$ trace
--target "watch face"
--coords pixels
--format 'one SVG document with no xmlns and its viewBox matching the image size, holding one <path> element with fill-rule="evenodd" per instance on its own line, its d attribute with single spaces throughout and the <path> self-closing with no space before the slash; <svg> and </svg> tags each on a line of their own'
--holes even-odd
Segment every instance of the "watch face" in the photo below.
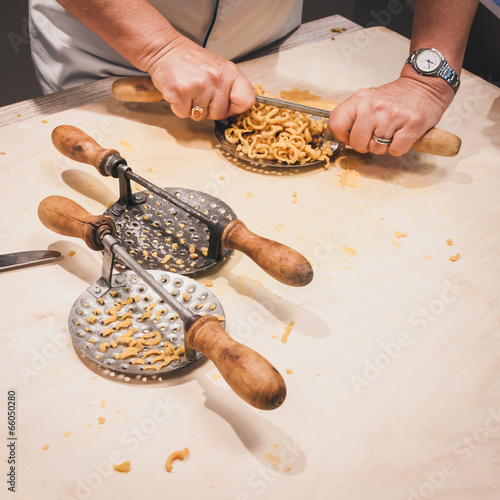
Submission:
<svg viewBox="0 0 500 500">
<path fill-rule="evenodd" d="M 437 70 L 440 65 L 442 61 L 442 58 L 438 52 L 430 49 L 426 49 L 428 50 L 424 50 L 417 55 L 415 59 L 415 63 L 417 67 L 421 72 L 426 73 L 431 73 Z"/>
</svg>

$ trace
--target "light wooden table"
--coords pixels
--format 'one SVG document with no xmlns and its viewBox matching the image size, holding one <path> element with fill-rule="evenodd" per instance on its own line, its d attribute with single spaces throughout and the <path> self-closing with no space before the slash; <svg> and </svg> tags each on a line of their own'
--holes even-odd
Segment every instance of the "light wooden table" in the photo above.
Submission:
<svg viewBox="0 0 500 500">
<path fill-rule="evenodd" d="M 228 161 L 217 147 L 211 123 L 177 119 L 160 103 L 136 106 L 115 102 L 109 96 L 109 80 L 1 109 L 0 170 L 1 248 L 5 252 L 53 247 L 65 256 L 60 263 L 2 273 L 2 408 L 9 388 L 17 390 L 18 492 L 11 497 L 25 500 L 171 497 L 193 499 L 381 499 L 498 500 L 500 493 L 500 258 L 500 196 L 500 90 L 467 72 L 457 97 L 439 125 L 463 137 L 463 147 L 457 158 L 439 158 L 413 153 L 398 158 L 374 157 L 362 163 L 354 156 L 340 158 L 328 169 L 255 170 Z M 78 358 L 70 343 L 66 317 L 75 299 L 100 276 L 101 259 L 80 241 L 61 237 L 45 229 L 37 220 L 37 205 L 46 196 L 61 193 L 97 214 L 118 197 L 116 180 L 100 177 L 93 168 L 64 159 L 49 142 L 52 128 L 64 123 L 80 126 L 106 146 L 122 151 L 135 172 L 162 186 L 184 186 L 212 193 L 227 202 L 251 229 L 298 249 L 312 262 L 316 277 L 308 287 L 295 290 L 275 282 L 245 257 L 235 253 L 227 262 L 198 278 L 214 280 L 213 290 L 224 306 L 229 333 L 265 356 L 284 374 L 289 394 L 282 408 L 266 413 L 252 409 L 231 392 L 209 361 L 167 380 L 142 383 L 106 375 Z M 273 93 L 296 88 L 339 102 L 360 87 L 379 85 L 396 77 L 408 52 L 408 41 L 384 28 L 356 29 L 332 36 L 330 28 L 347 25 L 336 17 L 317 23 L 323 30 L 318 42 L 295 46 L 239 65 L 248 78 Z M 168 474 L 163 465 L 170 452 L 188 446 L 191 456 Z M 133 467 L 129 474 L 114 472 L 111 466 L 128 459 Z M 288 322 L 295 321 L 287 344 L 279 341 Z M 8 464 L 1 460 L 0 471 L 5 478 Z M 7 416 L 2 412 L 2 440 Z"/>
</svg>

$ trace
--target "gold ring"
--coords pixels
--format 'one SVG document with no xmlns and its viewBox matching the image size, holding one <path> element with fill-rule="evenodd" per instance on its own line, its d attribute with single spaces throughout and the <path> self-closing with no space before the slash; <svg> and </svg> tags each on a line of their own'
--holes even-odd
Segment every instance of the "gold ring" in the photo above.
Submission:
<svg viewBox="0 0 500 500">
<path fill-rule="evenodd" d="M 389 145 L 392 143 L 393 139 L 393 138 L 388 139 L 384 139 L 379 137 L 374 134 L 373 133 L 372 137 L 375 142 L 382 145 Z"/>
<path fill-rule="evenodd" d="M 208 108 L 204 108 L 200 106 L 194 106 L 191 111 L 191 117 L 196 120 L 197 120 L 201 119 L 204 113 Z"/>
</svg>

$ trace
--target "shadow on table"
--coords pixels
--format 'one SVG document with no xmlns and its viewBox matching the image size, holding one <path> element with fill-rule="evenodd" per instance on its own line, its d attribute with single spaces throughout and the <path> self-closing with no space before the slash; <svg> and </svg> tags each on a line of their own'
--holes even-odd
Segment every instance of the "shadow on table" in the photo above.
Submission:
<svg viewBox="0 0 500 500">
<path fill-rule="evenodd" d="M 211 382 L 206 378 L 201 377 L 197 380 L 204 392 L 206 398 L 205 407 L 223 418 L 232 428 L 234 432 L 248 451 L 265 466 L 278 474 L 287 476 L 299 474 L 306 469 L 307 462 L 306 455 L 297 441 L 284 431 L 256 413 L 254 409 L 236 396 L 232 391 Z"/>
<path fill-rule="evenodd" d="M 64 182 L 70 187 L 77 192 L 102 204 L 105 209 L 107 207 L 112 203 L 116 201 L 119 197 L 119 187 L 118 180 L 116 180 L 116 192 L 111 191 L 96 175 L 100 175 L 95 172 L 87 172 L 76 169 L 67 169 L 62 172 L 61 176 Z"/>
</svg>

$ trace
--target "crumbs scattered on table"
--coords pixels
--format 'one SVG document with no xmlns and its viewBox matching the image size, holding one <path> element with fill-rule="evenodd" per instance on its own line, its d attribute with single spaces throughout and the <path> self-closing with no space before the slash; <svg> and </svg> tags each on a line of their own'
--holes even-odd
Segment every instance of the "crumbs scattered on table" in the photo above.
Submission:
<svg viewBox="0 0 500 500">
<path fill-rule="evenodd" d="M 178 450 L 179 451 L 175 451 L 169 455 L 167 459 L 165 464 L 165 468 L 167 472 L 171 472 L 173 469 L 172 461 L 177 460 L 184 460 L 185 458 L 189 453 L 189 450 L 186 446 L 182 451 Z"/>
<path fill-rule="evenodd" d="M 206 281 L 205 279 L 204 285 L 207 287 L 211 287 L 213 286 L 213 282 L 211 280 L 207 279 Z"/>
<path fill-rule="evenodd" d="M 70 437 L 71 433 L 70 431 L 66 431 L 61 434 L 65 437 Z"/>
<path fill-rule="evenodd" d="M 40 121 L 44 124 L 47 124 L 48 122 L 48 121 L 44 119 Z"/>
<path fill-rule="evenodd" d="M 447 244 L 448 246 L 452 246 L 453 244 L 453 242 L 451 238 L 447 240 Z"/>
<path fill-rule="evenodd" d="M 131 465 L 130 461 L 126 461 L 122 463 L 117 465 L 115 464 L 113 465 L 113 469 L 118 472 L 125 473 L 129 473 L 131 469 Z"/>
<path fill-rule="evenodd" d="M 106 421 L 104 417 L 98 417 L 98 419 L 97 419 L 100 425 L 104 424 Z"/>
<path fill-rule="evenodd" d="M 407 237 L 408 233 L 398 232 L 400 231 L 394 231 L 394 233 L 397 239 L 398 238 Z"/>
<path fill-rule="evenodd" d="M 391 238 L 391 240 L 392 244 L 396 247 L 400 247 L 403 245 L 400 242 L 393 238 Z"/>
<path fill-rule="evenodd" d="M 331 28 L 330 31 L 334 33 L 341 33 L 346 31 L 347 30 L 344 26 L 343 28 Z"/>
<path fill-rule="evenodd" d="M 49 449 L 49 445 L 48 444 L 44 444 L 41 448 L 43 451 L 47 451 Z"/>
<path fill-rule="evenodd" d="M 247 197 L 245 198 L 253 198 L 253 194 L 249 191 L 250 192 L 247 192 L 245 196 Z"/>
<path fill-rule="evenodd" d="M 68 256 L 71 257 L 75 255 L 76 253 L 76 252 L 72 250 L 73 251 L 69 251 Z"/>
<path fill-rule="evenodd" d="M 213 380 L 217 380 L 221 378 L 221 375 L 218 373 L 213 373 L 211 376 L 211 377 Z"/>
<path fill-rule="evenodd" d="M 294 321 L 290 321 L 290 322 L 285 328 L 285 330 L 281 338 L 281 342 L 284 343 L 288 342 L 287 341 L 292 328 L 293 327 L 295 323 Z"/>
<path fill-rule="evenodd" d="M 454 262 L 460 259 L 461 257 L 460 253 L 455 254 L 457 255 L 451 256 L 449 258 L 450 261 Z"/>
<path fill-rule="evenodd" d="M 100 404 L 100 407 L 103 408 L 106 406 L 107 402 L 103 400 L 102 400 Z"/>
<path fill-rule="evenodd" d="M 427 259 L 432 259 L 432 256 L 430 255 L 425 255 L 423 256 Z"/>
<path fill-rule="evenodd" d="M 6 155 L 6 152 L 5 151 L 1 151 L 0 154 L 1 155 Z"/>
<path fill-rule="evenodd" d="M 289 369 L 286 369 L 286 373 L 289 374 L 293 374 L 293 370 Z"/>
</svg>

